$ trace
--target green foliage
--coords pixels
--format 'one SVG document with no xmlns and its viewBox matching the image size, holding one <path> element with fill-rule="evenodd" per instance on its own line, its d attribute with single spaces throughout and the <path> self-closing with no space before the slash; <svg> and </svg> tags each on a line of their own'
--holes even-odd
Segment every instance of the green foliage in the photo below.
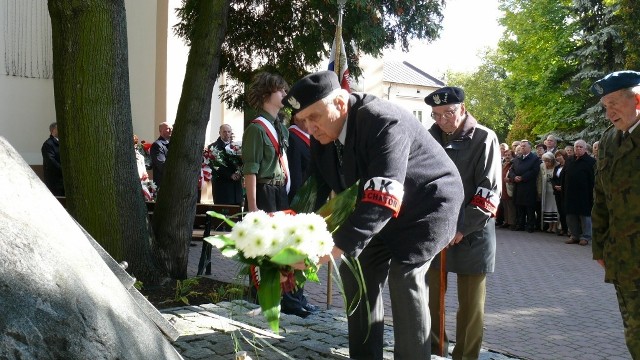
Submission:
<svg viewBox="0 0 640 360">
<path fill-rule="evenodd" d="M 239 109 L 244 109 L 244 84 L 249 83 L 257 69 L 282 74 L 290 83 L 306 74 L 309 68 L 327 68 L 320 63 L 327 57 L 335 34 L 338 17 L 338 7 L 336 1 L 316 0 L 289 0 L 275 1 L 233 0 L 230 7 L 225 41 L 223 45 L 219 73 L 237 81 L 221 85 L 221 97 L 229 106 Z M 351 0 L 346 3 L 343 20 L 342 35 L 345 45 L 351 74 L 357 78 L 361 72 L 358 66 L 359 52 L 380 56 L 382 49 L 400 44 L 407 51 L 410 39 L 436 39 L 441 26 L 444 0 Z M 175 32 L 189 43 L 193 34 L 194 23 L 198 16 L 195 3 L 203 0 L 183 0 L 183 6 L 178 11 L 181 22 L 175 26 Z"/>
<path fill-rule="evenodd" d="M 189 297 L 201 295 L 201 293 L 191 290 L 199 284 L 199 278 L 196 277 L 192 278 L 186 279 L 182 281 L 178 279 L 176 283 L 175 294 L 174 299 L 170 299 L 175 302 L 182 302 L 186 305 L 189 305 Z"/>
<path fill-rule="evenodd" d="M 138 290 L 142 290 L 143 288 L 143 282 L 139 280 L 136 280 L 134 284 L 134 287 Z"/>
<path fill-rule="evenodd" d="M 206 295 L 211 299 L 211 303 L 218 303 L 222 301 L 229 300 L 234 300 L 241 299 L 245 295 L 246 291 L 246 287 L 235 284 L 225 284 L 214 289 L 210 292 Z"/>
<path fill-rule="evenodd" d="M 506 90 L 503 83 L 507 76 L 506 70 L 497 63 L 497 59 L 495 51 L 487 50 L 483 58 L 483 62 L 475 72 L 471 74 L 463 73 L 447 73 L 446 78 L 449 85 L 462 87 L 465 91 L 465 104 L 469 112 L 482 124 L 495 131 L 499 139 L 505 139 L 509 131 L 512 122 L 515 116 L 514 109 L 514 104 L 509 93 Z"/>
<path fill-rule="evenodd" d="M 512 97 L 520 121 L 532 125 L 532 131 L 541 134 L 557 129 L 558 124 L 576 115 L 577 107 L 573 99 L 564 95 L 576 66 L 575 62 L 569 61 L 568 56 L 574 48 L 571 40 L 575 30 L 575 23 L 571 21 L 571 0 L 540 0 L 536 1 L 526 0 L 501 0 L 501 8 L 505 14 L 500 23 L 506 27 L 505 33 L 499 44 L 498 62 L 509 74 L 505 81 L 504 88 Z"/>
</svg>

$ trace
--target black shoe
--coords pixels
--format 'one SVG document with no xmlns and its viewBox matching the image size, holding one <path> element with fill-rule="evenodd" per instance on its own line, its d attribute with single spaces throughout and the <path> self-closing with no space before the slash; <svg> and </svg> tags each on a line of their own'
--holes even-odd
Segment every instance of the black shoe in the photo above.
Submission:
<svg viewBox="0 0 640 360">
<path fill-rule="evenodd" d="M 294 315 L 303 318 L 305 318 L 312 314 L 311 313 L 302 307 L 298 308 L 287 308 L 283 307 L 281 310 L 282 313 L 290 315 Z"/>
<path fill-rule="evenodd" d="M 320 311 L 320 307 L 312 304 L 311 303 L 307 303 L 302 307 L 306 310 L 312 313 L 318 312 Z"/>
<path fill-rule="evenodd" d="M 517 226 L 510 229 L 513 231 L 524 231 L 524 228 L 522 227 Z"/>
<path fill-rule="evenodd" d="M 532 233 L 536 230 L 532 228 L 528 229 L 527 230 L 528 233 Z"/>
</svg>

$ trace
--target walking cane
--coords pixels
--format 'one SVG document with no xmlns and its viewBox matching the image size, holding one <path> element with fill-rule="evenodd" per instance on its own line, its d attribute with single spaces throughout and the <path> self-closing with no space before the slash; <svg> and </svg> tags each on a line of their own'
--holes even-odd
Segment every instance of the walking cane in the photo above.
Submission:
<svg viewBox="0 0 640 360">
<path fill-rule="evenodd" d="M 439 327 L 439 343 L 438 356 L 447 356 L 444 352 L 444 348 L 445 342 L 444 338 L 445 336 L 445 297 L 447 281 L 446 260 L 446 249 L 443 249 L 440 254 L 440 273 L 439 302 L 440 306 Z"/>
</svg>

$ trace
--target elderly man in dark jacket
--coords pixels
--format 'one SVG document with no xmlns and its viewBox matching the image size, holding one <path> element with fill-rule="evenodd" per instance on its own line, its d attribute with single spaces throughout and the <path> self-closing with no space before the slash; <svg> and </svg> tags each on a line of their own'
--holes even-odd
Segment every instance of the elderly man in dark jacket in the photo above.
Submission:
<svg viewBox="0 0 640 360">
<path fill-rule="evenodd" d="M 463 189 L 458 171 L 441 147 L 411 113 L 392 103 L 364 93 L 349 94 L 346 90 L 341 89 L 336 74 L 329 70 L 309 75 L 296 83 L 282 102 L 297 111 L 297 115 L 307 126 L 311 139 L 312 172 L 321 184 L 317 199 L 325 199 L 331 190 L 341 192 L 359 181 L 359 192 L 356 207 L 347 220 L 333 235 L 335 246 L 333 256 L 343 253 L 360 261 L 370 312 L 362 303 L 348 320 L 350 357 L 356 359 L 383 359 L 384 306 L 381 291 L 388 283 L 394 320 L 395 357 L 399 359 L 430 359 L 428 297 L 428 289 L 425 278 L 431 259 L 455 236 L 457 219 L 463 198 Z M 340 268 L 346 295 L 350 302 L 356 295 L 358 285 L 352 273 L 343 261 Z"/>
<path fill-rule="evenodd" d="M 462 88 L 455 87 L 443 87 L 426 96 L 424 101 L 433 108 L 432 117 L 436 122 L 429 130 L 456 165 L 461 175 L 464 188 L 464 218 L 459 224 L 456 235 L 451 242 L 451 246 L 447 251 L 446 270 L 457 274 L 458 297 L 459 308 L 456 323 L 456 343 L 453 353 L 453 359 L 474 359 L 479 357 L 483 336 L 484 309 L 486 294 L 486 274 L 494 271 L 496 247 L 495 224 L 495 217 L 502 189 L 502 170 L 499 143 L 496 134 L 491 130 L 479 124 L 475 118 L 467 112 L 464 102 L 465 94 Z M 428 275 L 430 291 L 430 307 L 432 322 L 432 351 L 436 351 L 440 341 L 445 341 L 444 352 L 436 355 L 445 356 L 449 353 L 446 332 L 444 340 L 439 338 L 439 321 L 440 315 L 439 292 L 435 290 L 440 288 L 440 257 L 438 256 L 431 265 Z"/>
<path fill-rule="evenodd" d="M 591 210 L 593 206 L 593 194 L 595 175 L 595 166 L 596 160 L 587 154 L 587 143 L 583 140 L 579 140 L 574 143 L 574 149 L 575 157 L 567 162 L 564 172 L 562 188 L 564 195 L 564 204 L 567 223 L 572 236 L 565 242 L 568 244 L 573 244 L 577 243 L 584 246 L 588 244 L 591 239 L 592 231 Z"/>
<path fill-rule="evenodd" d="M 531 233 L 535 231 L 537 224 L 535 213 L 537 197 L 537 176 L 540 170 L 540 160 L 535 153 L 531 151 L 532 147 L 530 142 L 526 140 L 522 140 L 519 146 L 521 150 L 522 156 L 513 160 L 513 165 L 509 171 L 508 177 L 515 183 L 514 198 L 514 202 L 516 206 L 517 220 L 517 224 L 515 230 L 521 231 L 525 229 Z"/>
</svg>

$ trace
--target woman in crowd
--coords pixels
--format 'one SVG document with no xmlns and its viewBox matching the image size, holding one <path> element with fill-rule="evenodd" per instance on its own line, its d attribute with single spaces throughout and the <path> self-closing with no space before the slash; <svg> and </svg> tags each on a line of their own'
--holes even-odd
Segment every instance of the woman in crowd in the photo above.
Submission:
<svg viewBox="0 0 640 360">
<path fill-rule="evenodd" d="M 503 158 L 502 176 L 504 180 L 501 195 L 501 202 L 503 205 L 504 223 L 500 226 L 503 228 L 516 227 L 516 211 L 514 202 L 512 197 L 513 195 L 514 184 L 510 178 L 508 178 L 508 172 L 512 165 L 512 160 L 515 155 L 514 151 L 510 150 L 503 151 Z"/>
<path fill-rule="evenodd" d="M 550 233 L 555 233 L 557 229 L 558 215 L 558 211 L 555 199 L 554 190 L 552 184 L 552 179 L 556 163 L 554 155 L 551 153 L 547 152 L 542 155 L 542 162 L 538 176 L 538 191 L 541 201 L 541 209 L 542 213 L 541 220 L 543 229 L 545 228 L 544 224 L 548 224 L 548 228 L 546 231 Z"/>
<path fill-rule="evenodd" d="M 566 151 L 561 149 L 555 152 L 555 157 L 557 164 L 553 171 L 553 175 L 551 180 L 553 187 L 553 191 L 558 212 L 560 224 L 560 227 L 557 232 L 557 235 L 562 236 L 566 236 L 568 235 L 567 231 L 568 227 L 567 228 L 566 217 L 563 202 L 562 181 L 563 169 L 567 160 L 568 156 Z"/>
</svg>

